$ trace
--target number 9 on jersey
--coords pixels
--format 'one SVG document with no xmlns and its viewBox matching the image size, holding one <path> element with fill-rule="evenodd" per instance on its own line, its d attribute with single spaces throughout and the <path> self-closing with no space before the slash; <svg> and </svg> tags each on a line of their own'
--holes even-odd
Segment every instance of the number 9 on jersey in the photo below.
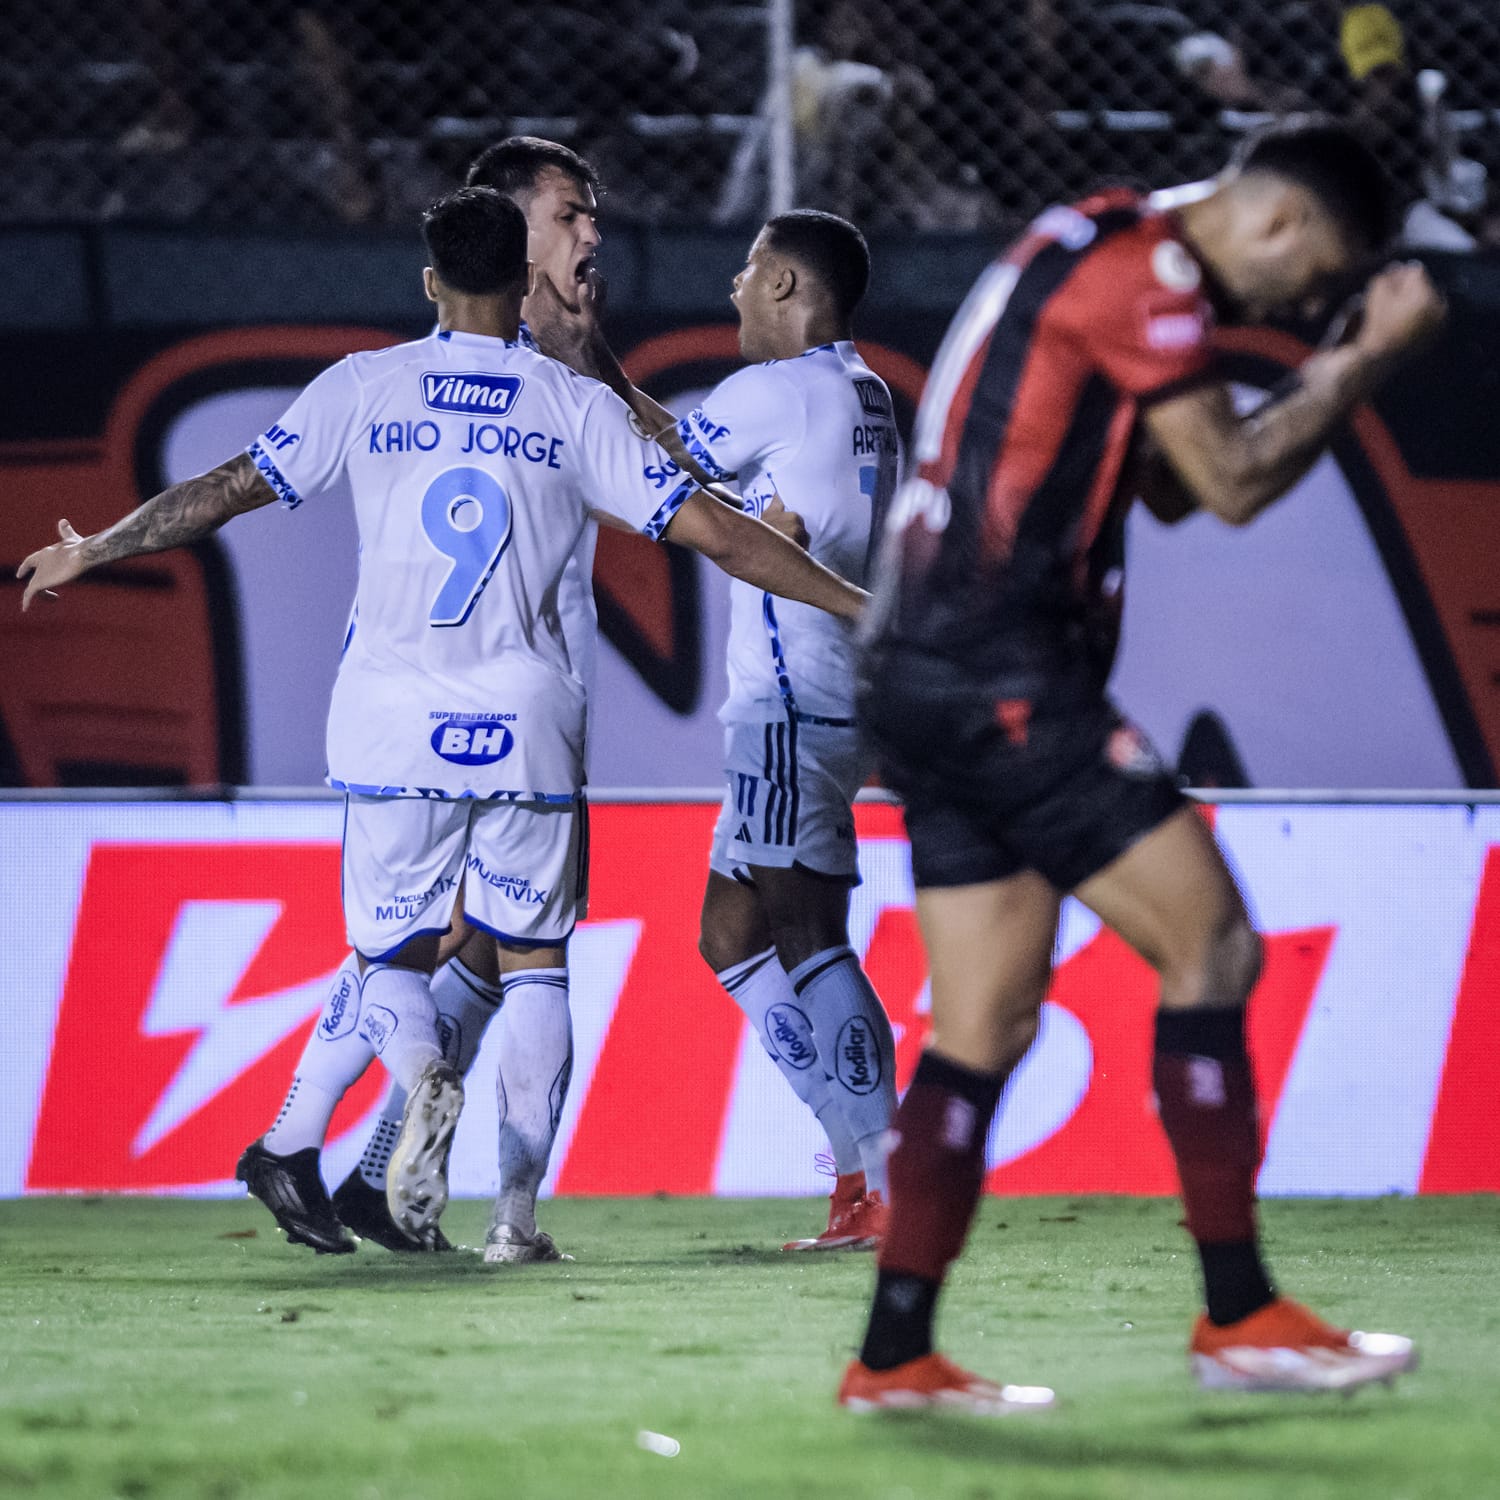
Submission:
<svg viewBox="0 0 1500 1500">
<path fill-rule="evenodd" d="M 431 482 L 422 499 L 421 520 L 425 534 L 436 550 L 452 562 L 430 609 L 429 624 L 435 627 L 464 624 L 512 538 L 512 508 L 505 490 L 486 470 L 464 466 L 446 470 Z"/>
</svg>

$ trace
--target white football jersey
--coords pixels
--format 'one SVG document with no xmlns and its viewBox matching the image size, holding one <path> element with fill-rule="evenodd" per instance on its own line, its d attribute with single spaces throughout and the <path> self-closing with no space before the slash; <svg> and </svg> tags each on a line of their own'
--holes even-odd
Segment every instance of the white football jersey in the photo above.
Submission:
<svg viewBox="0 0 1500 1500">
<path fill-rule="evenodd" d="M 805 521 L 812 557 L 852 582 L 864 584 L 873 528 L 883 515 L 897 478 L 898 442 L 889 390 L 860 358 L 852 342 L 842 341 L 813 348 L 796 358 L 753 365 L 728 376 L 677 428 L 689 452 L 713 478 L 737 481 L 747 510 L 758 516 L 776 494 Z M 728 656 L 729 693 L 719 717 L 728 724 L 788 711 L 811 720 L 852 721 L 854 709 L 854 640 L 850 628 L 822 610 L 771 596 L 738 580 L 731 584 L 731 623 Z"/>
<path fill-rule="evenodd" d="M 558 611 L 571 663 L 585 690 L 586 719 L 591 722 L 596 677 L 598 614 L 593 584 L 593 573 L 597 539 L 597 526 L 591 522 L 584 528 L 577 550 L 565 569 L 558 596 Z M 519 325 L 517 341 L 524 347 L 540 353 L 540 348 L 523 318 Z"/>
<path fill-rule="evenodd" d="M 360 538 L 360 568 L 353 620 L 330 703 L 327 746 L 330 785 L 363 794 L 571 801 L 583 784 L 587 662 L 593 631 L 579 629 L 580 575 L 564 586 L 570 560 L 576 570 L 594 510 L 606 510 L 655 539 L 693 489 L 658 446 L 641 439 L 617 395 L 518 342 L 459 332 L 439 332 L 413 343 L 350 356 L 317 378 L 248 450 L 258 469 L 287 504 L 297 506 L 347 472 Z M 566 587 L 576 600 L 565 620 Z"/>
</svg>

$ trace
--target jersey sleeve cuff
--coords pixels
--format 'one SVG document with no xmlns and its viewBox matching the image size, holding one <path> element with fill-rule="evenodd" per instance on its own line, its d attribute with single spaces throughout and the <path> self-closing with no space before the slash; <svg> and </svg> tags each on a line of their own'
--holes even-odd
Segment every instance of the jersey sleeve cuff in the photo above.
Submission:
<svg viewBox="0 0 1500 1500">
<path fill-rule="evenodd" d="M 277 466 L 260 442 L 256 440 L 248 447 L 247 452 L 258 471 L 271 487 L 281 501 L 290 509 L 295 509 L 303 503 L 303 498 Z"/>
<path fill-rule="evenodd" d="M 659 539 L 685 501 L 699 488 L 695 482 L 690 480 L 684 482 L 665 500 L 645 526 L 641 528 L 643 534 L 654 541 Z"/>
<path fill-rule="evenodd" d="M 694 430 L 691 417 L 684 417 L 677 423 L 677 432 L 688 454 L 713 479 L 722 483 L 733 477 L 732 472 L 722 467 L 714 458 L 711 452 Z"/>
</svg>

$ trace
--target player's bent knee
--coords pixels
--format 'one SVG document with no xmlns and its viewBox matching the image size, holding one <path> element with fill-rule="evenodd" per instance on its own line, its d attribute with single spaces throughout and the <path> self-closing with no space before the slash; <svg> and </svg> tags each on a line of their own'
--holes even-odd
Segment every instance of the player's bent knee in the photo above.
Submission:
<svg viewBox="0 0 1500 1500">
<path fill-rule="evenodd" d="M 699 930 L 698 949 L 701 956 L 713 972 L 718 973 L 732 966 L 740 956 L 733 952 L 733 945 L 726 943 L 718 933 L 705 926 Z"/>
<path fill-rule="evenodd" d="M 999 1043 L 1001 1058 L 1001 1069 L 1007 1072 L 1017 1066 L 1035 1041 L 1039 1031 L 1039 1010 L 1011 1018 L 1002 1023 Z"/>
<path fill-rule="evenodd" d="M 1244 1005 L 1259 979 L 1263 961 L 1263 944 L 1259 935 L 1246 919 L 1239 917 L 1229 922 L 1212 937 L 1204 950 L 1182 964 L 1165 967 L 1162 971 L 1162 1004 L 1168 1008 L 1186 1009 L 1199 1007 L 1226 1008 Z"/>
<path fill-rule="evenodd" d="M 1218 944 L 1215 958 L 1216 988 L 1239 1004 L 1245 1003 L 1258 982 L 1262 972 L 1264 960 L 1264 944 L 1258 932 L 1245 920 L 1241 920 L 1225 933 Z"/>
</svg>

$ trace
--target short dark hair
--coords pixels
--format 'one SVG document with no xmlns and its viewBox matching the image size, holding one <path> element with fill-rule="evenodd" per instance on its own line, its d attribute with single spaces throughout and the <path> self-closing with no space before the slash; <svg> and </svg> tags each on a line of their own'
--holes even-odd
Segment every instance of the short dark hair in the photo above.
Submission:
<svg viewBox="0 0 1500 1500">
<path fill-rule="evenodd" d="M 870 280 L 870 253 L 864 236 L 856 226 L 833 214 L 816 210 L 800 209 L 773 216 L 765 225 L 771 247 L 801 263 L 833 298 L 839 317 L 850 317 L 865 294 Z"/>
<path fill-rule="evenodd" d="M 440 282 L 455 291 L 474 296 L 498 295 L 525 277 L 527 265 L 527 226 L 524 214 L 513 201 L 488 187 L 463 187 L 436 202 L 424 213 L 420 226 L 432 269 Z"/>
<path fill-rule="evenodd" d="M 491 188 L 509 197 L 532 191 L 541 173 L 549 169 L 557 170 L 574 178 L 597 193 L 601 190 L 598 174 L 588 161 L 570 148 L 560 143 L 532 136 L 511 136 L 487 147 L 470 165 L 466 178 L 466 185 Z"/>
<path fill-rule="evenodd" d="M 1381 250 L 1395 230 L 1395 202 L 1392 181 L 1376 155 L 1351 130 L 1321 115 L 1292 116 L 1247 138 L 1232 160 L 1242 173 L 1266 172 L 1295 183 L 1312 193 L 1359 250 L 1371 252 Z"/>
</svg>

